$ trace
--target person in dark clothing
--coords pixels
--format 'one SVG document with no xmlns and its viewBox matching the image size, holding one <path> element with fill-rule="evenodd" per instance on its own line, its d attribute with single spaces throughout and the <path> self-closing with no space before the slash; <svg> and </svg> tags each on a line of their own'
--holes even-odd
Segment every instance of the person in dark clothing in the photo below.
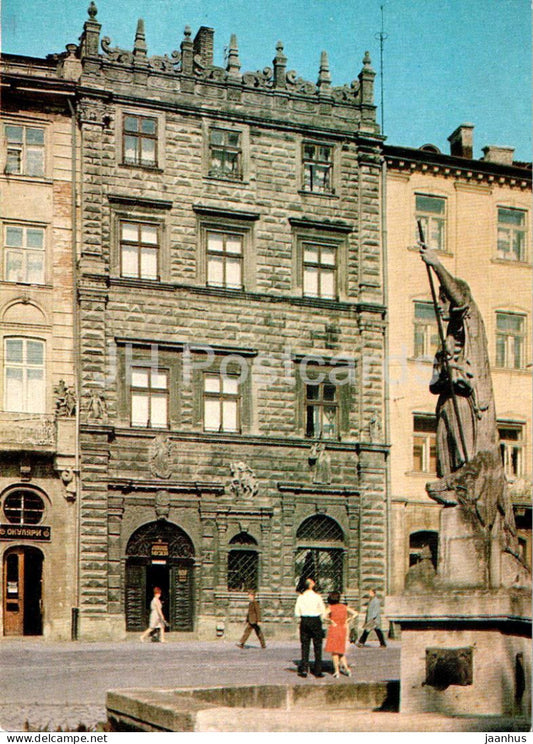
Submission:
<svg viewBox="0 0 533 744">
<path fill-rule="evenodd" d="M 387 646 L 380 625 L 381 625 L 380 610 L 380 602 L 376 594 L 374 589 L 369 589 L 369 595 L 370 599 L 367 608 L 365 622 L 362 635 L 356 645 L 359 647 L 364 647 L 369 634 L 373 630 L 374 630 L 378 638 L 381 647 L 383 648 Z"/>
<path fill-rule="evenodd" d="M 307 677 L 309 665 L 309 656 L 311 640 L 313 642 L 314 658 L 314 676 L 323 678 L 322 667 L 322 647 L 323 637 L 322 620 L 326 614 L 326 608 L 320 595 L 314 591 L 315 581 L 308 577 L 305 581 L 305 590 L 299 596 L 296 602 L 294 614 L 300 622 L 301 659 L 298 669 L 298 676 Z"/>
<path fill-rule="evenodd" d="M 256 634 L 260 642 L 262 649 L 266 648 L 266 645 L 263 633 L 259 624 L 261 620 L 261 611 L 259 602 L 254 591 L 249 591 L 248 595 L 249 599 L 248 609 L 246 619 L 246 626 L 240 641 L 237 645 L 239 648 L 243 648 L 246 641 L 253 630 Z"/>
</svg>

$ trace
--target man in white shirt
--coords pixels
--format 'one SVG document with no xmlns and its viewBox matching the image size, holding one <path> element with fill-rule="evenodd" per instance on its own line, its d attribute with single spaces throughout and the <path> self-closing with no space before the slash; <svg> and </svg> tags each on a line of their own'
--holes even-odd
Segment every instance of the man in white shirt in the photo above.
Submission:
<svg viewBox="0 0 533 744">
<path fill-rule="evenodd" d="M 322 643 L 323 639 L 322 620 L 326 613 L 325 605 L 320 595 L 314 591 L 315 581 L 309 577 L 305 582 L 305 590 L 297 599 L 294 612 L 296 618 L 300 620 L 301 659 L 298 669 L 298 676 L 307 677 L 309 666 L 309 656 L 311 639 L 313 641 L 314 661 L 314 676 L 323 678 L 322 667 Z"/>
</svg>

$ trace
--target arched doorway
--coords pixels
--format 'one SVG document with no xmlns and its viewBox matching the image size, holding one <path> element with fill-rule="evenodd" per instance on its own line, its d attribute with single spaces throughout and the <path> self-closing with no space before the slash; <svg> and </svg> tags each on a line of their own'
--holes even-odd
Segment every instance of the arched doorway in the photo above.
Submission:
<svg viewBox="0 0 533 744">
<path fill-rule="evenodd" d="M 333 591 L 343 592 L 344 566 L 344 537 L 342 529 L 334 519 L 323 515 L 315 515 L 304 520 L 298 529 L 296 537 L 297 545 L 295 560 L 295 574 L 298 591 L 303 591 L 305 578 L 314 578 L 319 592 L 326 593 Z"/>
<path fill-rule="evenodd" d="M 42 635 L 42 580 L 43 554 L 39 549 L 29 546 L 17 546 L 7 550 L 4 555 L 3 562 L 3 615 L 4 619 L 3 628 L 4 636 Z"/>
<path fill-rule="evenodd" d="M 160 520 L 143 526 L 136 530 L 129 539 L 126 551 L 126 580 L 125 601 L 126 627 L 127 631 L 139 631 L 147 628 L 149 615 L 149 605 L 153 595 L 153 589 L 156 585 L 162 589 L 163 609 L 173 631 L 192 631 L 194 618 L 193 598 L 194 594 L 194 548 L 191 540 L 180 527 L 164 520 Z"/>
</svg>

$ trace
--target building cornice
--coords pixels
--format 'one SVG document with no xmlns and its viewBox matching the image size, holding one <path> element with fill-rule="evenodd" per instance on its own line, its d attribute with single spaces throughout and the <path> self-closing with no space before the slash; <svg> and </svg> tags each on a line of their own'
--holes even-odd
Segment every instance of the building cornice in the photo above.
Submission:
<svg viewBox="0 0 533 744">
<path fill-rule="evenodd" d="M 469 184 L 505 185 L 524 190 L 530 190 L 532 185 L 532 177 L 531 164 L 517 165 L 509 165 L 487 161 L 453 156 L 422 149 L 384 145 L 383 153 L 388 169 L 394 171 L 406 174 L 415 173 L 423 173 L 440 177 L 458 179 Z"/>
</svg>

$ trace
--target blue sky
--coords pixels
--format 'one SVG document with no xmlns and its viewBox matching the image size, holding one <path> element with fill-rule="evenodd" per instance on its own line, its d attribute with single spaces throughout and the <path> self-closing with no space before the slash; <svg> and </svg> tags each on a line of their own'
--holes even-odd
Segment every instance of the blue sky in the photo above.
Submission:
<svg viewBox="0 0 533 744">
<path fill-rule="evenodd" d="M 278 39 L 284 42 L 289 67 L 306 79 L 316 81 L 321 50 L 328 51 L 333 84 L 341 85 L 357 77 L 365 49 L 370 51 L 376 73 L 376 104 L 380 103 L 379 72 L 379 42 L 376 36 L 381 28 L 381 5 L 385 19 L 384 66 L 385 132 L 389 143 L 417 147 L 430 142 L 449 153 L 448 136 L 460 123 L 474 123 L 474 155 L 481 158 L 481 147 L 490 144 L 515 146 L 515 158 L 531 161 L 531 0 L 223 0 L 96 0 L 103 35 L 111 37 L 112 45 L 131 49 L 138 17 L 144 17 L 149 54 L 163 54 L 179 48 L 185 24 L 191 26 L 194 35 L 201 24 L 215 28 L 215 64 L 223 65 L 224 51 L 232 32 L 237 34 L 243 71 L 260 69 L 271 64 Z M 77 41 L 87 14 L 88 0 L 2 0 L 3 51 L 38 56 L 63 50 L 66 43 Z"/>
</svg>

